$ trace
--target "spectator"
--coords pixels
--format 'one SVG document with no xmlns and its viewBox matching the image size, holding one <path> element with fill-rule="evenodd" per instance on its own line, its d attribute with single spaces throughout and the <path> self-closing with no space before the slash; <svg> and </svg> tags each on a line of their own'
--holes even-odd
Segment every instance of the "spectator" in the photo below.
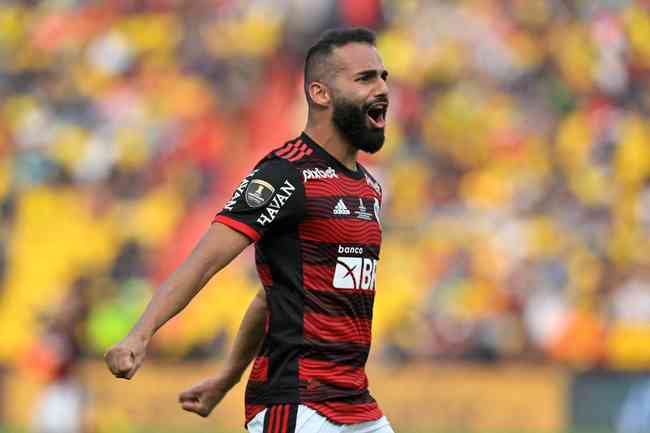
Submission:
<svg viewBox="0 0 650 433">
<path fill-rule="evenodd" d="M 152 284 L 184 255 L 248 167 L 241 155 L 262 154 L 304 121 L 299 58 L 313 36 L 331 25 L 363 24 L 378 29 L 380 49 L 391 72 L 391 124 L 384 152 L 368 161 L 385 185 L 382 254 L 375 334 L 394 359 L 455 357 L 484 360 L 535 357 L 582 367 L 609 365 L 621 368 L 648 367 L 650 356 L 628 348 L 650 333 L 650 319 L 639 312 L 647 295 L 647 247 L 650 240 L 650 80 L 650 10 L 646 1 L 610 2 L 492 1 L 441 2 L 423 1 L 377 1 L 269 2 L 246 0 L 213 2 L 123 1 L 94 2 L 2 2 L 0 17 L 0 197 L 8 197 L 11 225 L 0 228 L 0 276 L 4 275 L 0 317 L 8 326 L 0 360 L 11 363 L 39 332 L 36 311 L 58 297 L 66 281 L 89 268 L 112 277 L 92 307 L 89 346 L 98 352 L 110 342 L 117 325 L 106 318 L 125 304 L 137 305 Z M 254 286 L 250 263 L 241 260 L 220 281 L 242 293 L 241 302 L 226 311 L 197 311 L 177 319 L 158 341 L 160 353 L 182 356 L 214 347 L 215 337 L 232 335 Z"/>
</svg>

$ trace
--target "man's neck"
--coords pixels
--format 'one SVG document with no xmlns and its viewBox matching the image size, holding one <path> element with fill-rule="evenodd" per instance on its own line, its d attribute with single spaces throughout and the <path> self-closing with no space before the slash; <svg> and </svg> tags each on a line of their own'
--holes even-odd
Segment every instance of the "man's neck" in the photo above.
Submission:
<svg viewBox="0 0 650 433">
<path fill-rule="evenodd" d="M 333 126 L 324 124 L 322 125 L 315 125 L 311 122 L 308 122 L 304 132 L 317 143 L 342 164 L 349 169 L 353 171 L 357 171 L 357 158 L 358 150 L 347 142 Z"/>
</svg>

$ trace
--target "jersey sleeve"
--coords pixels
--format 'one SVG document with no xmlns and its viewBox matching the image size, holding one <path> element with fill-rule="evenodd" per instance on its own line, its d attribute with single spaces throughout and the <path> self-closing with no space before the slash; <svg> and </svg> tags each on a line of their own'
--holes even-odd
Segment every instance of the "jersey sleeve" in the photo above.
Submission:
<svg viewBox="0 0 650 433">
<path fill-rule="evenodd" d="M 296 169 L 288 162 L 282 159 L 271 159 L 262 162 L 246 177 L 242 181 L 235 191 L 232 197 L 215 217 L 213 221 L 224 224 L 242 233 L 254 241 L 261 239 L 266 233 L 279 228 L 297 224 L 301 220 L 304 213 L 305 194 L 303 184 Z"/>
</svg>

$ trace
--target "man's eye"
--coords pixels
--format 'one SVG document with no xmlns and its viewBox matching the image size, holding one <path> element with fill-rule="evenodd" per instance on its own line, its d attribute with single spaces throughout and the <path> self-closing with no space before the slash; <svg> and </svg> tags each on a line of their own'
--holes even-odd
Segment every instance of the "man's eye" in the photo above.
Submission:
<svg viewBox="0 0 650 433">
<path fill-rule="evenodd" d="M 366 82 L 370 80 L 370 76 L 361 76 L 358 80 L 358 81 L 362 81 Z"/>
</svg>

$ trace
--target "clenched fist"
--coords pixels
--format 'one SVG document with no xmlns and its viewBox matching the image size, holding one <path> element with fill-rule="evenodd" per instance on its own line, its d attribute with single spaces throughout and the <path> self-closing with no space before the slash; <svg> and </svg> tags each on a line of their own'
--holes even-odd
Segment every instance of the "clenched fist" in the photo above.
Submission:
<svg viewBox="0 0 650 433">
<path fill-rule="evenodd" d="M 228 391 L 228 387 L 221 385 L 220 381 L 216 379 L 208 379 L 194 386 L 188 390 L 180 394 L 179 399 L 183 410 L 195 413 L 203 417 L 207 417 L 218 403 L 221 401 Z"/>
<path fill-rule="evenodd" d="M 105 353 L 104 358 L 109 369 L 116 378 L 131 379 L 143 362 L 146 352 L 146 343 L 144 339 L 137 337 L 128 336 L 123 340 L 111 348 Z"/>
</svg>

